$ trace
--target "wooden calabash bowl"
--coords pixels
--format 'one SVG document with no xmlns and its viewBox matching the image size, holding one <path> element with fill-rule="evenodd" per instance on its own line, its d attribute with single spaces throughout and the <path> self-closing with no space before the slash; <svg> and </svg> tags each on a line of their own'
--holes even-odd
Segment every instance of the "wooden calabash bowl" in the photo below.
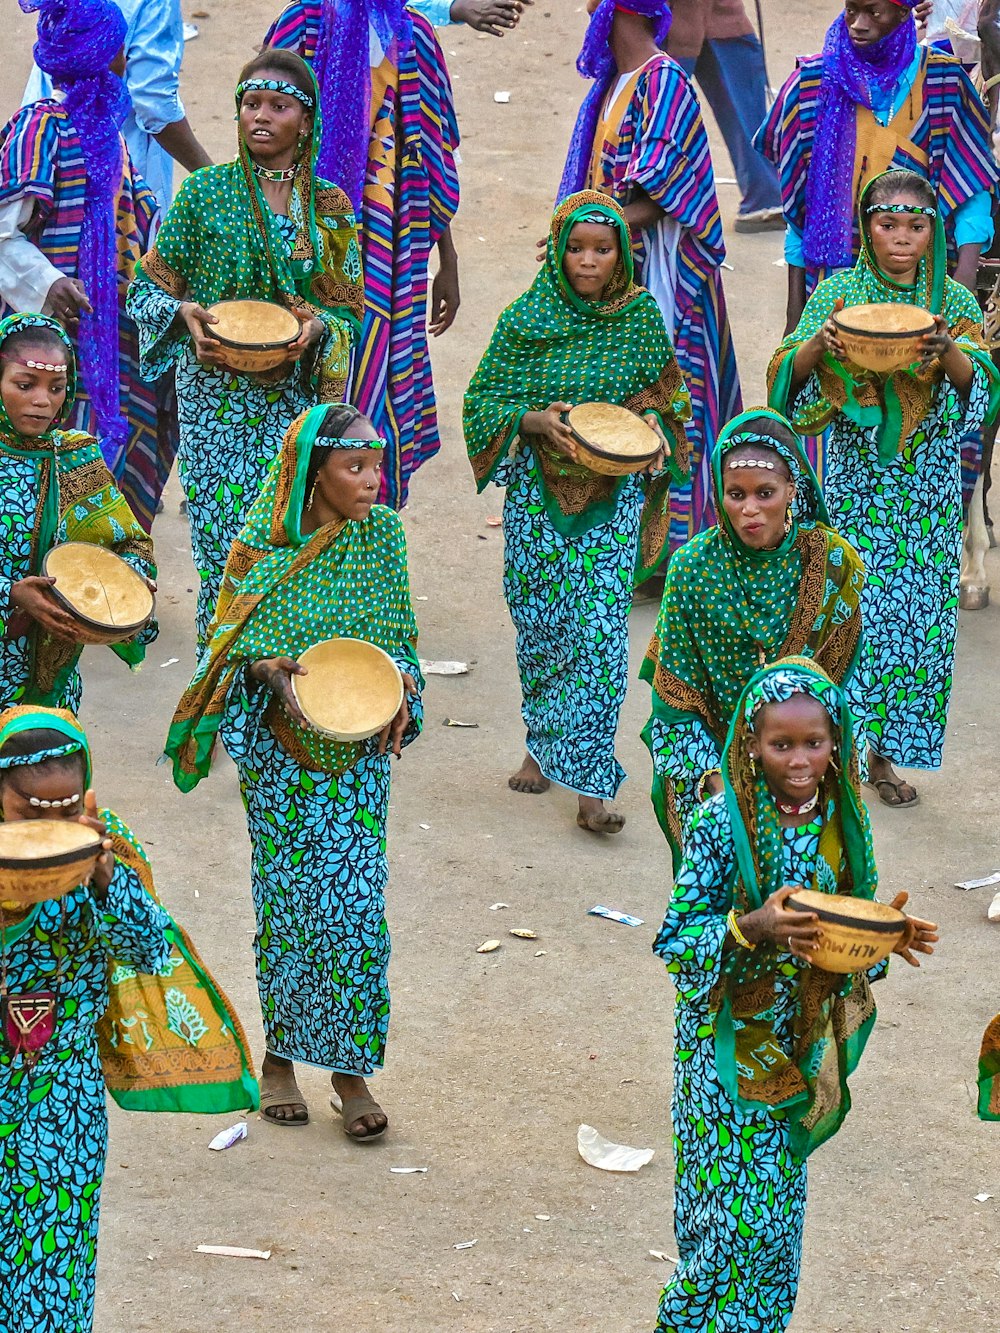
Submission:
<svg viewBox="0 0 1000 1333">
<path fill-rule="evenodd" d="M 621 476 L 641 471 L 653 462 L 662 448 L 662 440 L 646 421 L 628 409 L 614 404 L 592 402 L 579 404 L 563 415 L 573 434 L 580 462 L 593 472 L 603 475 Z"/>
<path fill-rule="evenodd" d="M 882 374 L 905 368 L 920 360 L 924 354 L 921 338 L 935 331 L 934 317 L 923 307 L 904 304 L 863 304 L 845 308 L 831 316 L 848 359 L 860 367 Z"/>
<path fill-rule="evenodd" d="M 61 897 L 90 879 L 101 851 L 102 837 L 96 831 L 73 820 L 38 819 L 0 822 L 0 900 L 27 905 Z"/>
<path fill-rule="evenodd" d="M 888 958 L 905 932 L 906 919 L 903 913 L 887 904 L 871 900 L 801 889 L 791 894 L 785 901 L 790 910 L 815 913 L 819 919 L 820 941 L 811 958 L 813 965 L 830 972 L 845 974 L 865 970 Z"/>
<path fill-rule="evenodd" d="M 223 301 L 209 308 L 209 312 L 217 317 L 218 323 L 208 326 L 208 335 L 222 343 L 227 366 L 237 371 L 259 373 L 275 369 L 288 361 L 288 348 L 300 334 L 300 323 L 291 311 L 275 303 L 248 299 Z"/>
<path fill-rule="evenodd" d="M 87 644 L 112 644 L 130 639 L 151 620 L 155 607 L 154 595 L 143 577 L 130 565 L 110 550 L 94 543 L 68 542 L 53 547 L 43 559 L 43 574 L 56 578 L 51 593 L 72 616 L 77 627 L 76 641 Z"/>
<path fill-rule="evenodd" d="M 402 676 L 394 661 L 383 650 L 368 642 L 352 638 L 336 638 L 319 642 L 302 653 L 297 661 L 309 671 L 306 676 L 292 676 L 293 691 L 297 702 L 311 729 L 332 739 L 344 742 L 358 742 L 378 734 L 396 715 L 403 701 L 404 688 Z"/>
</svg>

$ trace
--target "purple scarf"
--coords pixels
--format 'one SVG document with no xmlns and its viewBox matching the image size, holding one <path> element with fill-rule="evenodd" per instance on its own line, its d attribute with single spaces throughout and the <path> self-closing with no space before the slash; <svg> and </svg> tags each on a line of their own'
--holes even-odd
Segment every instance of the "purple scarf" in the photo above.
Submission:
<svg viewBox="0 0 1000 1333">
<path fill-rule="evenodd" d="M 34 58 L 39 67 L 51 76 L 54 86 L 65 93 L 64 107 L 81 143 L 86 171 L 85 199 L 77 271 L 93 310 L 81 315 L 77 339 L 80 375 L 94 408 L 102 450 L 111 469 L 120 476 L 128 427 L 120 408 L 118 321 L 119 317 L 116 203 L 122 177 L 122 146 L 119 131 L 130 109 L 130 99 L 124 82 L 108 68 L 122 48 L 128 27 L 119 7 L 110 0 L 18 0 L 24 13 L 39 11 Z"/>
<path fill-rule="evenodd" d="M 591 17 L 577 63 L 577 69 L 583 77 L 594 81 L 583 102 L 574 129 L 556 203 L 584 188 L 594 147 L 594 140 L 604 103 L 612 83 L 618 76 L 610 44 L 615 11 L 617 7 L 657 20 L 655 42 L 662 47 L 668 34 L 672 18 L 670 0 L 602 0 Z"/>
<path fill-rule="evenodd" d="M 370 131 L 371 70 L 369 49 L 369 23 L 374 29 L 385 50 L 396 37 L 401 55 L 412 43 L 412 23 L 405 9 L 405 0 L 324 0 L 322 22 L 312 66 L 319 86 L 324 129 L 316 175 L 341 187 L 350 197 L 356 214 L 360 216 L 368 159 Z"/>
<path fill-rule="evenodd" d="M 811 160 L 807 176 L 804 254 L 808 267 L 843 268 L 853 266 L 854 186 L 854 164 L 856 144 L 856 106 L 873 107 L 873 90 L 884 96 L 896 86 L 914 58 L 916 46 L 916 28 L 912 17 L 905 18 L 891 33 L 866 48 L 856 48 L 851 41 L 844 15 L 840 15 L 827 31 L 823 52 L 823 72 Z M 918 0 L 909 0 L 900 7 L 911 9 Z"/>
</svg>

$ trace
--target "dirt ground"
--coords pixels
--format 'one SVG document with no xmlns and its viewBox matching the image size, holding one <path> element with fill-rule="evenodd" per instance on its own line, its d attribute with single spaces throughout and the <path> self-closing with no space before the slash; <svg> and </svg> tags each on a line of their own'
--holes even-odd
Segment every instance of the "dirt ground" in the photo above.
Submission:
<svg viewBox="0 0 1000 1333">
<path fill-rule="evenodd" d="M 465 298 L 456 326 L 434 348 L 445 447 L 417 477 L 406 517 L 423 656 L 468 660 L 470 674 L 428 683 L 426 733 L 396 770 L 390 827 L 393 1018 L 388 1067 L 376 1085 L 393 1123 L 386 1141 L 363 1149 L 347 1141 L 326 1105 L 325 1075 L 303 1071 L 313 1122 L 288 1136 L 253 1117 L 247 1141 L 220 1155 L 206 1150 L 219 1120 L 113 1114 L 101 1237 L 97 1328 L 102 1333 L 198 1333 L 215 1328 L 497 1333 L 649 1331 L 669 1264 L 649 1252 L 673 1253 L 669 1103 L 672 989 L 649 947 L 670 889 L 669 861 L 647 799 L 649 760 L 637 736 L 649 710 L 647 688 L 636 683 L 623 709 L 619 753 L 632 778 L 619 799 L 630 823 L 621 839 L 600 841 L 575 829 L 571 796 L 515 797 L 505 785 L 523 745 L 511 628 L 501 596 L 500 494 L 476 498 L 459 429 L 461 394 L 501 308 L 530 282 L 583 84 L 572 66 L 585 22 L 582 4 L 537 0 L 518 32 L 499 41 L 454 27 L 443 32 L 463 131 L 462 206 L 456 225 Z M 997 1327 L 1000 1131 L 973 1118 L 977 1042 L 998 1001 L 995 930 L 984 920 L 989 891 L 957 893 L 951 883 L 1000 866 L 995 806 L 997 698 L 993 680 L 999 609 L 963 616 L 945 768 L 921 779 L 922 805 L 914 812 L 873 811 L 885 897 L 906 887 L 918 911 L 943 923 L 944 945 L 921 974 L 899 965 L 879 990 L 880 1022 L 853 1085 L 855 1108 L 840 1135 L 813 1158 L 801 1289 L 793 1329 L 801 1333 L 984 1333 Z M 225 760 L 196 793 L 182 798 L 155 760 L 192 661 L 194 582 L 176 482 L 156 528 L 162 633 L 141 673 L 130 678 L 107 652 L 87 650 L 84 716 L 96 745 L 98 798 L 127 817 L 151 850 L 161 890 L 244 1015 L 259 1059 L 261 1039 L 252 961 L 247 837 L 232 766 Z M 217 160 L 233 153 L 232 86 L 273 14 L 268 0 L 185 0 L 201 31 L 187 47 L 183 91 L 191 122 Z M 747 402 L 762 401 L 765 360 L 782 331 L 784 290 L 780 236 L 731 237 L 727 291 Z M 771 79 L 779 84 L 799 51 L 815 50 L 836 7 L 830 0 L 764 0 Z M 600 1174 L 577 1158 L 576 1129 L 584 1121 L 619 1142 L 655 1148 L 655 1160 L 636 1176 Z M 0 112 L 16 106 L 28 61 L 34 23 L 12 4 Z M 196 1255 L 199 1242 L 271 1249 L 268 1263 Z M 638 667 L 655 615 L 647 606 L 632 615 L 633 666 Z M 598 901 L 645 918 L 637 930 L 586 915 Z M 719 183 L 727 221 L 738 205 L 733 184 Z M 481 957 L 475 947 L 491 935 L 504 940 L 500 952 Z M 732 172 L 712 126 L 717 173 Z M 426 1175 L 392 1175 L 390 1166 L 427 1166 Z M 477 730 L 442 727 L 445 715 L 478 724 Z M 536 930 L 538 943 L 508 936 L 519 925 Z"/>
</svg>

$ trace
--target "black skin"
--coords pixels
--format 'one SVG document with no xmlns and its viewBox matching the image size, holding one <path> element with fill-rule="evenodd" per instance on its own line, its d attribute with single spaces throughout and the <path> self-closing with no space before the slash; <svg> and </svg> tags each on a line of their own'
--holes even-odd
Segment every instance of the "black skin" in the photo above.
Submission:
<svg viewBox="0 0 1000 1333">
<path fill-rule="evenodd" d="M 505 31 L 514 29 L 518 25 L 525 5 L 532 5 L 535 0 L 453 0 L 450 10 L 451 21 L 464 23 L 476 31 L 497 37 L 505 36 Z"/>
<path fill-rule="evenodd" d="M 833 758 L 837 742 L 828 712 L 819 701 L 806 695 L 796 695 L 783 703 L 766 705 L 755 715 L 754 730 L 747 742 L 748 756 L 761 767 L 767 785 L 778 802 L 801 807 L 814 796 Z M 784 885 L 769 897 L 761 907 L 736 918 L 740 930 L 752 945 L 767 941 L 808 963 L 819 939 L 818 917 L 813 913 L 794 911 L 786 906 L 786 899 L 802 885 Z M 907 916 L 907 929 L 893 951 L 914 967 L 921 966 L 916 954 L 931 954 L 939 937 L 937 924 Z M 783 813 L 779 808 L 779 819 L 783 827 L 795 827 L 809 821 L 813 814 Z M 908 893 L 900 892 L 891 905 L 901 911 L 908 899 Z M 735 940 L 727 939 L 727 949 L 739 947 Z"/>
</svg>

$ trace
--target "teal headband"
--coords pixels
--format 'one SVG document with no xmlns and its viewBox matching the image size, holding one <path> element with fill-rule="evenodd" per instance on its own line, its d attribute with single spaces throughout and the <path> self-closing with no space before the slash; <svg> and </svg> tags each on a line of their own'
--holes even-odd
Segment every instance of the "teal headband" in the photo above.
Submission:
<svg viewBox="0 0 1000 1333">
<path fill-rule="evenodd" d="M 309 110 L 314 109 L 315 103 L 312 97 L 289 82 L 272 79 L 249 78 L 237 86 L 235 94 L 238 105 L 241 101 L 244 93 L 251 91 L 267 91 L 276 92 L 294 98 Z"/>
<path fill-rule="evenodd" d="M 915 214 L 933 218 L 937 216 L 937 211 L 936 207 L 895 203 L 893 204 L 876 204 L 868 205 L 865 210 L 867 215 L 879 213 L 904 214 Z"/>
<path fill-rule="evenodd" d="M 794 666 L 783 666 L 779 663 L 758 674 L 745 692 L 743 698 L 744 719 L 751 724 L 758 710 L 767 705 L 783 703 L 797 695 L 805 695 L 818 701 L 825 708 L 836 728 L 841 726 L 844 703 L 844 694 L 835 683 L 816 673 Z"/>
</svg>

